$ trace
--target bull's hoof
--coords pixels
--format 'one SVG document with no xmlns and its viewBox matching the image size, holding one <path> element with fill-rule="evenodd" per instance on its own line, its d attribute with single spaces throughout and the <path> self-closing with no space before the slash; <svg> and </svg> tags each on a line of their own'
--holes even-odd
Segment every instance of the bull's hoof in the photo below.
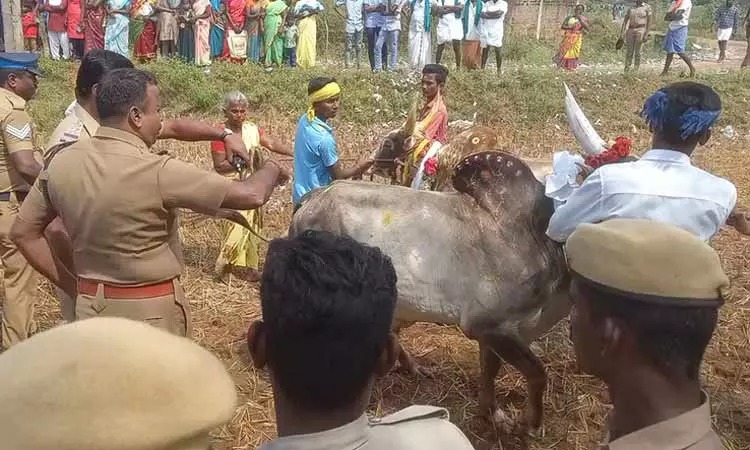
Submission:
<svg viewBox="0 0 750 450">
<path fill-rule="evenodd" d="M 408 364 L 399 364 L 397 371 L 401 373 L 409 375 L 413 377 L 422 377 L 432 379 L 435 377 L 435 372 L 434 370 L 418 364 L 412 361 Z"/>
<path fill-rule="evenodd" d="M 517 425 L 515 421 L 505 413 L 502 409 L 497 408 L 492 416 L 492 421 L 496 428 L 499 433 L 504 434 L 514 434 L 517 430 Z"/>
</svg>

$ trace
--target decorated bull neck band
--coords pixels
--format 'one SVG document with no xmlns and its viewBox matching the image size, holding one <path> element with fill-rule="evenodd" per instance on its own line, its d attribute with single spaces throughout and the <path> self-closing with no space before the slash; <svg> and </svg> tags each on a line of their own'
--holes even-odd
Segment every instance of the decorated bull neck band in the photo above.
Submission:
<svg viewBox="0 0 750 450">
<path fill-rule="evenodd" d="M 572 275 L 578 280 L 599 292 L 626 298 L 630 301 L 638 301 L 655 305 L 685 307 L 721 307 L 724 303 L 723 297 L 703 298 L 671 297 L 626 291 L 594 281 L 572 270 L 571 271 Z"/>
</svg>

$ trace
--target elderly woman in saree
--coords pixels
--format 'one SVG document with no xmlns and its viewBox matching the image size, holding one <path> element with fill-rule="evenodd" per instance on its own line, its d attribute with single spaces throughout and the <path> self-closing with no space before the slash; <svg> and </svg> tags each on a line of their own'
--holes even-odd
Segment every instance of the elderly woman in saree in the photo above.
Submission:
<svg viewBox="0 0 750 450">
<path fill-rule="evenodd" d="M 264 29 L 265 53 L 265 65 L 268 69 L 273 65 L 280 67 L 283 63 L 283 25 L 286 21 L 287 7 L 283 0 L 270 0 L 265 7 Z"/>
<path fill-rule="evenodd" d="M 583 36 L 589 29 L 587 18 L 582 14 L 586 11 L 584 5 L 576 5 L 573 15 L 566 17 L 561 27 L 564 32 L 563 39 L 556 57 L 558 67 L 568 70 L 574 70 L 578 67 L 582 46 Z"/>
<path fill-rule="evenodd" d="M 130 22 L 129 11 L 131 4 L 131 0 L 107 0 L 107 18 L 105 32 L 104 49 L 118 53 L 123 56 L 128 57 L 129 35 L 129 26 Z"/>
<path fill-rule="evenodd" d="M 84 32 L 84 55 L 90 51 L 96 49 L 104 49 L 104 26 L 106 19 L 106 9 L 104 4 L 104 0 L 87 0 L 82 3 L 82 17 L 83 15 L 82 25 Z"/>
<path fill-rule="evenodd" d="M 211 48 L 210 43 L 211 21 L 212 12 L 211 5 L 209 0 L 195 0 L 192 6 L 194 18 L 194 34 L 195 48 L 194 52 L 195 56 L 195 65 L 203 67 L 211 65 Z"/>
<path fill-rule="evenodd" d="M 255 62 L 260 62 L 263 51 L 263 21 L 262 17 L 263 11 L 259 0 L 246 0 L 246 30 L 248 38 L 247 53 L 248 60 Z"/>
<path fill-rule="evenodd" d="M 304 68 L 310 68 L 314 66 L 316 61 L 317 24 L 315 16 L 324 10 L 322 3 L 317 0 L 299 0 L 294 7 L 294 11 L 295 17 L 299 18 L 298 27 L 297 62 L 298 66 Z"/>
<path fill-rule="evenodd" d="M 248 102 L 244 94 L 235 90 L 224 95 L 223 107 L 225 122 L 218 127 L 241 135 L 251 157 L 249 163 L 239 171 L 226 157 L 223 141 L 215 141 L 211 143 L 211 150 L 215 171 L 228 177 L 243 179 L 251 174 L 262 165 L 267 156 L 266 150 L 287 156 L 293 156 L 291 149 L 279 141 L 267 135 L 262 128 L 247 120 Z M 220 278 L 226 273 L 231 271 L 251 282 L 259 281 L 260 277 L 259 268 L 258 235 L 262 235 L 263 219 L 262 209 L 258 209 L 241 212 L 253 229 L 253 232 L 237 224 L 227 223 L 225 239 L 215 265 L 215 275 Z"/>
<path fill-rule="evenodd" d="M 225 9 L 226 37 L 225 48 L 221 57 L 235 63 L 243 63 L 247 58 L 248 35 L 245 28 L 246 24 L 246 0 L 224 0 Z"/>
</svg>

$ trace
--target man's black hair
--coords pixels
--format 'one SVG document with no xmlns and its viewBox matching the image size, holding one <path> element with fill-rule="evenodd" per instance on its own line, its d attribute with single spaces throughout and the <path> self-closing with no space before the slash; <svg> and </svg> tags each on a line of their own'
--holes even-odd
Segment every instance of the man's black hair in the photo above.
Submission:
<svg viewBox="0 0 750 450">
<path fill-rule="evenodd" d="M 77 98 L 87 98 L 92 94 L 93 86 L 99 83 L 104 75 L 113 70 L 125 68 L 134 68 L 133 63 L 127 58 L 115 52 L 101 49 L 95 49 L 90 51 L 83 57 L 77 74 L 75 92 Z"/>
<path fill-rule="evenodd" d="M 630 299 L 620 294 L 604 291 L 582 280 L 578 285 L 581 292 L 587 300 L 592 314 L 591 320 L 599 322 L 606 317 L 618 319 L 625 324 L 635 336 L 638 348 L 644 358 L 666 375 L 673 379 L 697 380 L 702 359 L 717 323 L 718 315 L 718 307 L 703 306 L 673 306 Z"/>
<path fill-rule="evenodd" d="M 432 74 L 436 75 L 436 79 L 440 84 L 444 84 L 446 81 L 449 73 L 448 69 L 444 66 L 439 64 L 428 64 L 423 67 L 422 74 Z"/>
<path fill-rule="evenodd" d="M 681 137 L 681 132 L 680 128 L 682 124 L 681 117 L 688 109 L 693 108 L 703 111 L 720 111 L 722 108 L 722 103 L 720 97 L 716 91 L 709 86 L 694 82 L 686 81 L 672 84 L 662 89 L 667 94 L 668 102 L 666 114 L 666 119 L 663 124 L 660 134 L 668 143 L 672 144 L 679 145 L 691 140 L 696 141 L 700 136 L 699 134 L 690 137 L 686 140 Z"/>
<path fill-rule="evenodd" d="M 267 361 L 279 386 L 292 402 L 309 411 L 328 411 L 351 404 L 360 397 L 376 370 L 378 361 L 388 341 L 397 296 L 395 271 L 390 259 L 377 248 L 364 245 L 348 238 L 321 231 L 307 231 L 293 239 L 277 239 L 270 243 L 263 273 L 260 292 L 263 320 L 267 334 Z"/>
<path fill-rule="evenodd" d="M 333 78 L 325 77 L 318 77 L 313 79 L 309 82 L 307 91 L 308 95 L 310 95 L 318 91 L 324 87 L 328 84 L 337 81 Z"/>
<path fill-rule="evenodd" d="M 143 109 L 146 98 L 147 86 L 157 84 L 153 75 L 146 71 L 132 68 L 114 69 L 106 74 L 100 81 L 96 97 L 96 106 L 101 121 L 111 118 L 124 118 L 128 113 L 131 107 L 136 106 Z"/>
</svg>

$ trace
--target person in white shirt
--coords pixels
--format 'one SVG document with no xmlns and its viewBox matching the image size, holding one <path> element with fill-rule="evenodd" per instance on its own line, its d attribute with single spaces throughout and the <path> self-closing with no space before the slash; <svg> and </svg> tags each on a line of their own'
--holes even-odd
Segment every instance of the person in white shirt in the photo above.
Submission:
<svg viewBox="0 0 750 450">
<path fill-rule="evenodd" d="M 661 89 L 646 100 L 642 114 L 653 132 L 652 148 L 637 161 L 605 165 L 593 171 L 554 213 L 550 220 L 546 235 L 555 241 L 565 242 L 579 224 L 600 222 L 616 218 L 647 219 L 678 226 L 707 241 L 732 217 L 737 198 L 736 188 L 732 183 L 693 166 L 690 157 L 698 145 L 704 145 L 711 138 L 711 129 L 721 113 L 721 101 L 718 94 L 710 87 L 692 82 L 679 82 Z"/>
<path fill-rule="evenodd" d="M 358 70 L 360 65 L 364 26 L 364 7 L 363 0 L 337 0 L 335 4 L 337 13 L 345 19 L 345 34 L 346 34 L 344 62 L 347 69 L 352 65 L 352 59 L 355 59 L 355 65 Z M 338 8 L 342 6 L 345 6 L 345 16 Z"/>
<path fill-rule="evenodd" d="M 663 71 L 661 75 L 665 76 L 668 72 L 675 54 L 677 54 L 686 64 L 690 71 L 690 77 L 695 76 L 695 69 L 690 58 L 686 52 L 686 48 L 688 33 L 688 23 L 692 8 L 692 0 L 673 0 L 665 16 L 665 21 L 669 22 L 667 34 L 664 43 L 664 48 L 667 54 Z"/>
<path fill-rule="evenodd" d="M 456 66 L 459 70 L 461 63 L 461 41 L 463 38 L 463 31 L 461 17 L 463 9 L 463 0 L 440 0 L 440 6 L 436 8 L 439 19 L 436 32 L 437 37 L 436 64 L 441 64 L 443 52 L 446 44 L 451 43 L 454 51 Z"/>
<path fill-rule="evenodd" d="M 409 65 L 412 70 L 421 72 L 425 65 L 432 63 L 431 41 L 432 19 L 433 21 L 432 9 L 438 6 L 435 0 L 403 0 L 409 14 L 408 55 Z"/>
<path fill-rule="evenodd" d="M 482 50 L 482 69 L 485 69 L 488 60 L 490 48 L 494 49 L 498 74 L 501 73 L 502 56 L 501 51 L 503 43 L 504 33 L 504 24 L 505 16 L 508 10 L 508 3 L 504 0 L 487 0 L 485 2 L 480 21 L 480 43 Z"/>
<path fill-rule="evenodd" d="M 402 0 L 382 0 L 385 7 L 383 11 L 384 23 L 381 32 L 378 36 L 376 43 L 374 56 L 375 62 L 374 72 L 379 72 L 383 70 L 384 63 L 383 56 L 385 52 L 384 48 L 387 44 L 387 68 L 390 72 L 396 70 L 398 66 L 398 51 L 399 35 L 401 30 Z"/>
</svg>

